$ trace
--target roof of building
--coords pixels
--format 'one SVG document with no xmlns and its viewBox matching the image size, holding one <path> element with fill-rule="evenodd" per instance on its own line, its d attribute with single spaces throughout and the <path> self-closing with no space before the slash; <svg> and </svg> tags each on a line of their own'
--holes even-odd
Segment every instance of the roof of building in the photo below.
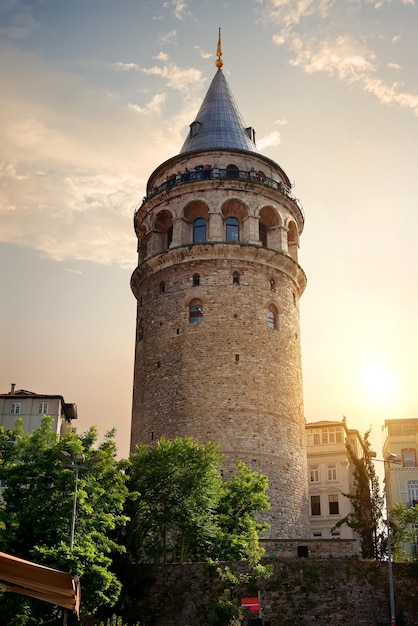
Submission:
<svg viewBox="0 0 418 626">
<path fill-rule="evenodd" d="M 238 149 L 257 153 L 253 128 L 246 128 L 232 93 L 221 68 L 219 66 L 215 75 L 194 121 L 190 126 L 190 131 L 179 154 L 209 149 Z"/>
<path fill-rule="evenodd" d="M 7 399 L 20 400 L 24 398 L 29 398 L 46 400 L 49 399 L 59 399 L 61 403 L 63 413 L 67 420 L 77 419 L 78 416 L 77 411 L 77 405 L 74 403 L 66 403 L 62 395 L 58 394 L 40 394 L 30 391 L 22 389 L 18 390 L 14 390 L 14 385 L 12 385 L 11 391 L 7 393 L 0 393 L 0 398 Z"/>
</svg>

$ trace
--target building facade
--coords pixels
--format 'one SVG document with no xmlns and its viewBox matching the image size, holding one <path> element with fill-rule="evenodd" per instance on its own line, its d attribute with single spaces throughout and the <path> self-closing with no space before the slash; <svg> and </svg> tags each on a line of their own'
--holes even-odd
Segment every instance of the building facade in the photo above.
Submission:
<svg viewBox="0 0 418 626">
<path fill-rule="evenodd" d="M 348 429 L 345 420 L 338 421 L 323 421 L 306 424 L 308 469 L 309 511 L 310 537 L 320 539 L 357 539 L 356 533 L 345 524 L 335 529 L 336 524 L 353 510 L 350 501 L 344 494 L 352 492 L 354 486 L 353 473 L 353 468 L 346 449 L 347 442 L 358 459 L 365 455 L 364 441 L 357 430 Z"/>
<path fill-rule="evenodd" d="M 8 393 L 0 394 L 0 425 L 6 430 L 14 430 L 17 418 L 22 420 L 23 429 L 25 433 L 29 433 L 40 427 L 42 418 L 45 414 L 53 417 L 53 427 L 55 432 L 62 435 L 66 432 L 71 424 L 73 419 L 77 419 L 77 406 L 73 403 L 66 403 L 62 395 L 52 395 L 38 394 L 30 391 L 22 390 L 15 390 L 15 385 L 11 384 L 11 389 Z"/>
<path fill-rule="evenodd" d="M 224 456 L 224 476 L 233 471 L 235 459 L 242 459 L 250 468 L 267 474 L 272 507 L 267 516 L 273 536 L 286 538 L 307 537 L 307 506 L 305 424 L 303 406 L 299 319 L 299 300 L 305 288 L 306 277 L 298 262 L 297 252 L 304 223 L 302 208 L 292 194 L 290 180 L 280 165 L 257 152 L 254 130 L 245 126 L 222 70 L 221 52 L 218 46 L 217 71 L 179 154 L 160 165 L 149 177 L 145 198 L 135 213 L 134 222 L 138 243 L 138 266 L 132 275 L 131 286 L 137 302 L 137 320 L 131 441 L 132 450 L 140 442 L 148 444 L 159 439 L 190 436 L 201 442 L 217 441 Z"/>
<path fill-rule="evenodd" d="M 393 463 L 386 463 L 386 493 L 389 507 L 398 502 L 411 506 L 418 504 L 418 466 L 417 462 L 418 452 L 418 419 L 390 419 L 384 421 L 383 432 L 383 459 L 387 459 L 391 455 L 397 455 L 400 461 Z"/>
</svg>

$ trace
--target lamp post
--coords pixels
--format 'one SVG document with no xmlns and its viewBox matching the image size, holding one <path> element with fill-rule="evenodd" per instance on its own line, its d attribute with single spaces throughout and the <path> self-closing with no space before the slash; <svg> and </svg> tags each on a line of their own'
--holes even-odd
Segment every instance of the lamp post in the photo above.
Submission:
<svg viewBox="0 0 418 626">
<path fill-rule="evenodd" d="M 78 489 L 79 471 L 82 469 L 88 469 L 95 463 L 101 460 L 99 457 L 93 457 L 85 461 L 83 454 L 71 454 L 66 451 L 60 450 L 58 453 L 59 460 L 63 467 L 73 469 L 75 473 L 75 479 L 72 514 L 70 536 L 70 550 L 72 553 L 74 544 L 75 528 L 77 508 L 77 497 Z M 67 609 L 64 609 L 63 618 L 63 626 L 67 625 L 68 614 Z"/>
<path fill-rule="evenodd" d="M 384 463 L 384 480 L 385 488 L 384 488 L 386 504 L 387 543 L 388 561 L 389 594 L 391 619 L 390 626 L 396 626 L 396 614 L 395 607 L 394 586 L 393 571 L 391 545 L 391 537 L 390 520 L 388 498 L 388 470 L 390 467 L 391 463 L 400 463 L 401 459 L 399 454 L 390 453 L 385 459 L 373 459 Z"/>
<path fill-rule="evenodd" d="M 92 457 L 86 461 L 82 454 L 70 454 L 69 452 L 60 450 L 58 454 L 61 463 L 64 467 L 75 470 L 75 479 L 72 514 L 70 537 L 70 550 L 72 553 L 74 544 L 75 528 L 77 509 L 77 499 L 79 475 L 79 471 L 83 469 L 89 469 L 94 464 L 101 460 L 99 457 Z"/>
</svg>

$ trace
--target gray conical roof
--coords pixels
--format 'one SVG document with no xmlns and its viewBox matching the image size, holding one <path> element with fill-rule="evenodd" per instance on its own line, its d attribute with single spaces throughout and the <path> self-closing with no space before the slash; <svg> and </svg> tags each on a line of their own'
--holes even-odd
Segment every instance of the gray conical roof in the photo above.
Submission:
<svg viewBox="0 0 418 626">
<path fill-rule="evenodd" d="M 220 67 L 214 77 L 194 122 L 190 125 L 190 131 L 180 152 L 183 153 L 214 148 L 239 149 L 253 152 L 257 152 L 252 129 L 246 128 L 228 84 Z"/>
</svg>

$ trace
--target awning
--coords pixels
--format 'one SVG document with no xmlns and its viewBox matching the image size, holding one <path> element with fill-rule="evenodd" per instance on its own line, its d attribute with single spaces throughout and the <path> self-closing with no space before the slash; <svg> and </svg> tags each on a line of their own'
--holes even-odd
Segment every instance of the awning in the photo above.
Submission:
<svg viewBox="0 0 418 626">
<path fill-rule="evenodd" d="M 0 588 L 5 590 L 39 599 L 76 612 L 79 617 L 80 598 L 81 590 L 78 577 L 0 552 Z"/>
</svg>

